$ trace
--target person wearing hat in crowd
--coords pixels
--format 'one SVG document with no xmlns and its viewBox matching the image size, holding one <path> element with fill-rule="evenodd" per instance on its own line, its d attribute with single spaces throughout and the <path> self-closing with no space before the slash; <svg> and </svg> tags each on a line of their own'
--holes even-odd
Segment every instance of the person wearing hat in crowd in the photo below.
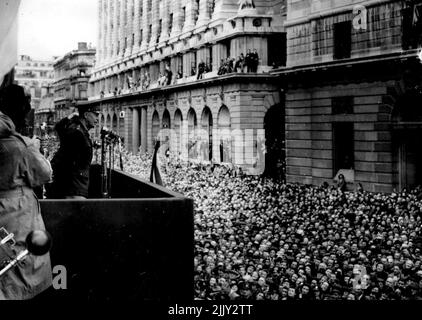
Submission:
<svg viewBox="0 0 422 320">
<path fill-rule="evenodd" d="M 98 112 L 92 109 L 83 110 L 79 109 L 79 116 L 72 117 L 65 125 L 61 126 L 59 134 L 60 140 L 60 145 L 59 149 L 52 160 L 53 176 L 53 182 L 50 188 L 50 192 L 46 197 L 53 198 L 82 199 L 88 198 L 89 176 L 89 171 L 93 155 L 93 145 L 88 131 L 98 124 Z"/>
<path fill-rule="evenodd" d="M 40 207 L 37 198 L 32 189 L 47 182 L 51 179 L 51 168 L 49 163 L 40 152 L 39 140 L 25 137 L 19 133 L 25 125 L 25 119 L 31 108 L 29 99 L 23 88 L 17 85 L 10 85 L 0 89 L 0 221 L 0 228 L 4 228 L 9 233 L 13 233 L 16 242 L 12 249 L 14 255 L 26 248 L 25 241 L 28 234 L 34 230 L 45 230 L 44 222 L 40 212 Z M 48 253 L 42 256 L 27 256 L 25 262 L 19 264 L 0 277 L 0 300 L 12 299 L 11 300 L 31 299 L 51 286 L 52 280 L 50 257 Z M 3 248 L 0 248 L 0 256 L 3 255 Z"/>
</svg>

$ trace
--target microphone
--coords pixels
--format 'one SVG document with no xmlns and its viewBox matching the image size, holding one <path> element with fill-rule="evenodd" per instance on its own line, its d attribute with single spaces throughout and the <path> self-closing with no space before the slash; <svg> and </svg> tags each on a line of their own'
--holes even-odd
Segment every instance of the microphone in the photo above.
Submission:
<svg viewBox="0 0 422 320">
<path fill-rule="evenodd" d="M 117 139 L 121 138 L 119 135 L 110 129 L 106 128 L 108 127 L 103 127 L 100 132 L 101 138 L 106 138 L 112 140 L 119 140 Z"/>
</svg>

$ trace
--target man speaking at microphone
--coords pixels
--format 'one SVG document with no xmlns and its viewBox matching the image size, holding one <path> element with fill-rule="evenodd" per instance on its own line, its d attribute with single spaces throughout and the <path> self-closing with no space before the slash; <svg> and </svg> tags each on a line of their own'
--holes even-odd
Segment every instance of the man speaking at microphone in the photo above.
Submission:
<svg viewBox="0 0 422 320">
<path fill-rule="evenodd" d="M 50 198 L 81 199 L 85 199 L 88 197 L 89 177 L 89 171 L 93 155 L 93 145 L 88 131 L 98 124 L 98 112 L 92 109 L 80 110 L 78 116 L 62 119 L 56 126 L 56 130 L 60 140 L 60 145 L 59 149 L 52 160 L 53 178 L 53 182 L 49 189 L 51 191 L 46 195 Z"/>
</svg>

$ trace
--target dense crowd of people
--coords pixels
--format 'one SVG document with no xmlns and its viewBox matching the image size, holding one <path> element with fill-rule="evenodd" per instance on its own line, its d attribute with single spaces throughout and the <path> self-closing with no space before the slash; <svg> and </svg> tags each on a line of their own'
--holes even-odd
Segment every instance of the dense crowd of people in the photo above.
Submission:
<svg viewBox="0 0 422 320">
<path fill-rule="evenodd" d="M 263 300 L 401 300 L 422 299 L 422 239 L 420 235 L 422 224 L 422 188 L 388 194 L 369 193 L 360 188 L 352 192 L 345 191 L 341 184 L 316 186 L 289 184 L 262 177 L 245 175 L 240 168 L 218 165 L 207 165 L 181 161 L 166 154 L 159 157 L 162 177 L 165 187 L 194 199 L 195 275 L 195 298 L 199 300 L 236 300 L 240 299 Z M 123 158 L 125 171 L 149 180 L 152 156 L 124 153 Z"/>
<path fill-rule="evenodd" d="M 164 158 L 162 168 L 163 179 L 165 186 L 195 200 L 195 299 L 215 300 L 234 300 L 241 299 L 264 300 L 290 300 L 294 299 L 313 300 L 395 300 L 422 299 L 422 239 L 420 235 L 421 225 L 422 189 L 385 194 L 368 193 L 360 189 L 356 192 L 345 192 L 335 186 L 324 185 L 319 187 L 304 185 L 286 184 L 255 176 L 246 176 L 242 172 L 230 167 L 192 164 L 173 159 L 169 160 Z M 125 155 L 126 170 L 145 178 L 149 176 L 150 155 L 139 156 Z"/>
</svg>

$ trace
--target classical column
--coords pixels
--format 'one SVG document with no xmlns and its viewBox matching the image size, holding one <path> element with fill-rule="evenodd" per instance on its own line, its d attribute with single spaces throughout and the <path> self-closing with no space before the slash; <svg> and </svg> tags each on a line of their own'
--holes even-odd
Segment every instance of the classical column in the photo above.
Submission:
<svg viewBox="0 0 422 320">
<path fill-rule="evenodd" d="M 182 1 L 184 0 L 173 0 L 173 5 L 171 11 L 173 15 L 173 20 L 171 33 L 170 37 L 178 36 L 180 34 L 183 21 L 182 20 Z"/>
<path fill-rule="evenodd" d="M 151 24 L 152 26 L 151 33 L 151 37 L 149 45 L 149 47 L 152 47 L 156 45 L 158 36 L 159 18 L 159 5 L 160 1 L 152 1 Z"/>
<path fill-rule="evenodd" d="M 96 64 L 97 66 L 101 64 L 104 45 L 103 41 L 104 37 L 104 24 L 103 17 L 105 13 L 102 0 L 98 0 L 98 36 L 97 41 L 98 45 L 98 49 L 96 53 Z"/>
<path fill-rule="evenodd" d="M 146 108 L 142 108 L 141 111 L 141 152 L 144 153 L 146 152 L 147 148 L 147 113 Z"/>
<path fill-rule="evenodd" d="M 119 10 L 120 6 L 117 6 L 120 4 L 120 0 L 112 0 L 113 2 L 113 8 L 112 12 L 113 18 L 113 28 L 112 30 L 113 36 L 112 40 L 111 45 L 113 51 L 111 59 L 113 60 L 116 58 L 117 54 L 119 34 L 119 24 L 118 26 L 120 12 Z"/>
<path fill-rule="evenodd" d="M 114 40 L 114 28 L 113 30 L 112 26 L 114 23 L 114 11 L 113 13 L 114 4 L 115 0 L 106 0 L 107 2 L 107 32 L 105 40 L 106 47 L 105 48 L 106 54 L 106 58 L 107 62 L 112 60 L 113 54 L 114 56 L 113 48 L 112 44 Z"/>
<path fill-rule="evenodd" d="M 195 25 L 194 20 L 194 1 L 196 0 L 184 0 L 183 2 L 186 4 L 185 9 L 186 7 L 186 12 L 185 21 L 183 29 L 183 32 L 189 31 L 189 30 L 193 29 Z"/>
<path fill-rule="evenodd" d="M 126 49 L 125 47 L 126 27 L 125 23 L 126 9 L 127 0 L 120 0 L 120 15 L 119 34 L 120 47 L 119 50 L 119 55 L 121 58 L 124 54 Z"/>
<path fill-rule="evenodd" d="M 209 12 L 210 8 L 209 7 L 208 0 L 200 0 L 199 5 L 199 14 L 196 26 L 199 26 L 209 22 L 210 18 L 209 17 Z"/>
<path fill-rule="evenodd" d="M 160 10 L 160 19 L 162 20 L 162 24 L 161 33 L 159 36 L 159 40 L 160 42 L 168 40 L 169 34 L 168 30 L 169 26 L 169 9 L 170 3 L 169 5 L 170 0 L 161 0 L 162 4 Z"/>
<path fill-rule="evenodd" d="M 134 4 L 134 19 L 133 23 L 134 41 L 132 49 L 132 53 L 139 51 L 140 45 L 140 41 L 141 33 L 140 35 L 141 25 L 141 17 L 140 12 L 141 14 L 141 8 L 143 4 L 143 0 L 136 0 Z"/>
<path fill-rule="evenodd" d="M 212 18 L 213 20 L 216 19 L 223 17 L 223 1 L 225 0 L 214 0 L 214 10 L 212 14 Z"/>
<path fill-rule="evenodd" d="M 141 51 L 147 49 L 148 45 L 148 42 L 147 42 L 149 34 L 149 29 L 148 10 L 148 0 L 143 0 L 142 3 L 143 7 L 141 20 L 143 32 L 141 46 L 140 44 L 140 49 Z"/>
<path fill-rule="evenodd" d="M 137 153 L 139 146 L 139 110 L 135 108 L 133 109 L 132 110 L 132 152 Z"/>
<path fill-rule="evenodd" d="M 134 31 L 133 27 L 134 23 L 134 17 L 133 13 L 134 7 L 134 0 L 127 0 L 126 3 L 127 3 L 126 18 L 127 23 L 126 28 L 127 46 L 125 54 L 126 56 L 130 56 L 132 53 L 132 51 L 134 43 Z"/>
</svg>

